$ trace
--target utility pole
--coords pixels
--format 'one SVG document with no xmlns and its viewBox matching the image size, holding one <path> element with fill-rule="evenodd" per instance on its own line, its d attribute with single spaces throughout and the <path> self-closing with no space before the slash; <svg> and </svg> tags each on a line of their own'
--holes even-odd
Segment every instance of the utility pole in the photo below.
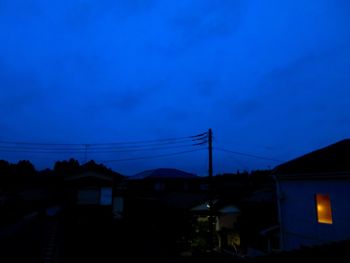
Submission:
<svg viewBox="0 0 350 263">
<path fill-rule="evenodd" d="M 85 164 L 87 161 L 87 159 L 88 149 L 90 145 L 88 144 L 83 145 L 85 146 L 84 159 Z"/>
<path fill-rule="evenodd" d="M 212 142 L 212 129 L 208 129 L 208 155 L 209 159 L 208 162 L 209 166 L 208 172 L 208 176 L 209 204 L 209 221 L 208 219 L 209 227 L 209 249 L 212 251 L 214 247 L 214 235 L 215 231 L 214 227 L 215 227 L 214 223 L 213 206 L 214 205 L 213 201 L 214 195 L 213 190 L 213 169 Z"/>
<path fill-rule="evenodd" d="M 213 201 L 212 199 L 213 191 L 212 187 L 213 173 L 212 155 L 212 131 L 213 130 L 209 129 L 208 134 L 208 151 L 209 161 L 208 159 L 209 169 L 208 171 L 209 175 L 209 195 L 211 203 Z"/>
</svg>

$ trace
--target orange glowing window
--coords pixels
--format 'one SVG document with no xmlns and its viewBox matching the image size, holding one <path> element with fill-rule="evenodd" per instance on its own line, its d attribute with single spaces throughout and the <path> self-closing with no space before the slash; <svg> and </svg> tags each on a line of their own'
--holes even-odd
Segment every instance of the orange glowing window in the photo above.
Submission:
<svg viewBox="0 0 350 263">
<path fill-rule="evenodd" d="M 331 204 L 329 195 L 327 194 L 316 194 L 316 201 L 317 219 L 318 223 L 331 224 L 333 223 L 332 216 Z"/>
</svg>

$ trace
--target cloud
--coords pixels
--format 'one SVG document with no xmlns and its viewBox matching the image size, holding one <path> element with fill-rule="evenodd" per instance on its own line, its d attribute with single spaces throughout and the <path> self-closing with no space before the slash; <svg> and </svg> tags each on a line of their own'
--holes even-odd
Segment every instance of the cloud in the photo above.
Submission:
<svg viewBox="0 0 350 263">
<path fill-rule="evenodd" d="M 349 80 L 350 52 L 350 41 L 349 44 L 331 48 L 326 50 L 317 50 L 317 52 L 310 53 L 300 57 L 292 62 L 282 67 L 274 69 L 263 78 L 259 89 L 263 90 L 271 95 L 275 94 L 289 96 L 301 94 L 307 94 L 311 96 L 302 97 L 310 101 L 314 99 L 320 99 L 323 101 L 335 99 L 339 99 L 338 97 L 328 96 L 335 92 L 342 92 L 347 90 L 346 86 Z"/>
<path fill-rule="evenodd" d="M 239 101 L 235 103 L 232 103 L 231 107 L 229 107 L 230 111 L 235 118 L 235 119 L 254 118 L 258 115 L 259 115 L 259 111 L 260 109 L 261 111 L 263 102 L 260 100 L 256 100 L 250 99 L 252 100 L 247 100 Z"/>
<path fill-rule="evenodd" d="M 218 92 L 219 89 L 221 85 L 220 81 L 211 79 L 204 79 L 202 80 L 196 80 L 193 84 L 199 96 L 205 97 L 209 97 L 214 96 L 216 92 Z"/>
<path fill-rule="evenodd" d="M 180 30 L 184 37 L 189 39 L 189 41 L 198 41 L 210 37 L 224 37 L 231 36 L 240 25 L 240 21 L 243 11 L 243 6 L 242 1 L 222 1 L 194 1 L 188 4 L 187 8 L 180 13 L 175 13 L 170 20 L 171 25 L 173 25 L 174 29 Z"/>
<path fill-rule="evenodd" d="M 0 112 L 2 112 L 3 117 L 6 115 L 11 115 L 15 112 L 20 112 L 26 108 L 35 104 L 43 95 L 42 88 L 38 79 L 29 72 L 22 72 L 18 70 L 12 68 L 4 63 L 0 63 L 0 84 L 2 88 L 1 91 L 2 95 L 0 97 Z"/>
<path fill-rule="evenodd" d="M 265 76 L 257 87 L 254 98 L 258 103 L 259 109 L 248 123 L 252 139 L 255 129 L 259 130 L 258 140 L 270 142 L 274 145 L 280 145 L 289 150 L 290 156 L 297 155 L 297 149 L 319 147 L 323 144 L 328 144 L 347 137 L 345 130 L 350 128 L 348 122 L 341 123 L 341 120 L 346 120 L 350 116 L 347 106 L 350 93 L 348 86 L 350 79 L 349 75 L 350 61 L 350 49 L 345 46 L 336 48 L 307 55 L 298 59 L 282 68 L 273 71 Z"/>
<path fill-rule="evenodd" d="M 275 1 L 266 2 L 253 0 L 239 1 L 180 0 L 176 1 L 138 0 L 98 1 L 94 0 L 30 1 L 0 1 L 0 85 L 2 90 L 0 113 L 8 115 L 0 124 L 19 138 L 51 140 L 91 141 L 123 139 L 128 140 L 179 136 L 212 128 L 225 145 L 253 151 L 255 146 L 262 145 L 285 150 L 302 145 L 301 141 L 316 141 L 316 132 L 323 141 L 346 134 L 348 126 L 340 121 L 348 119 L 349 50 L 347 44 L 350 40 L 349 4 L 345 0 Z M 232 134 L 239 139 L 232 144 Z"/>
</svg>

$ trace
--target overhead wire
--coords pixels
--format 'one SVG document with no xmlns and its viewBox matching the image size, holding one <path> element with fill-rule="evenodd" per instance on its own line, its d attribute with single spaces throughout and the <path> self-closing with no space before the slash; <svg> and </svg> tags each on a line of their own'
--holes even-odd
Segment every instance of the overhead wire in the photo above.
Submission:
<svg viewBox="0 0 350 263">
<path fill-rule="evenodd" d="M 134 158 L 130 158 L 114 160 L 107 160 L 106 162 L 113 162 L 144 159 L 154 158 L 177 155 L 205 149 L 199 147 L 208 143 L 208 132 L 203 132 L 196 135 L 161 139 L 130 141 L 119 142 L 101 143 L 42 143 L 18 141 L 0 141 L 0 152 L 5 153 L 47 154 L 90 154 L 120 153 L 143 152 L 147 152 L 167 151 L 175 149 L 185 149 L 198 148 L 196 149 L 162 154 L 151 156 L 145 156 Z M 277 162 L 281 162 L 283 161 L 272 158 L 243 152 L 235 151 L 220 147 L 213 147 L 214 150 L 247 157 Z"/>
<path fill-rule="evenodd" d="M 198 146 L 205 144 L 206 134 L 208 133 L 202 133 L 196 135 L 183 137 L 163 139 L 153 140 L 149 140 L 126 142 L 111 143 L 91 144 L 72 144 L 44 143 L 0 141 L 0 152 L 30 153 L 37 154 L 78 154 L 87 153 L 91 154 L 104 153 L 132 152 L 143 151 L 158 151 L 162 150 L 164 151 L 179 148 L 186 148 Z"/>
<path fill-rule="evenodd" d="M 216 150 L 233 154 L 238 155 L 254 158 L 259 159 L 272 161 L 277 162 L 283 162 L 283 161 L 276 159 L 268 157 L 261 156 L 253 154 L 240 152 L 238 151 L 234 151 L 223 148 L 217 147 L 212 148 L 215 150 Z"/>
<path fill-rule="evenodd" d="M 172 145 L 182 145 L 193 144 L 197 144 L 197 142 L 190 140 L 186 140 L 188 141 L 170 142 L 156 143 L 152 144 L 142 145 L 118 146 L 111 146 L 113 145 L 99 147 L 87 144 L 79 146 L 80 147 L 66 147 L 38 146 L 16 146 L 18 145 L 8 146 L 9 145 L 3 146 L 0 142 L 0 147 L 4 149 L 14 149 L 35 150 L 47 150 L 51 149 L 58 150 L 85 150 L 87 146 L 91 149 L 98 150 L 119 149 L 140 148 L 145 148 L 162 146 L 166 147 L 167 145 L 171 146 Z"/>
<path fill-rule="evenodd" d="M 169 150 L 171 149 L 186 148 L 203 145 L 205 143 L 198 143 L 196 144 L 186 144 L 166 146 L 160 146 L 129 148 L 120 148 L 98 149 L 90 149 L 92 148 L 84 149 L 85 148 L 77 149 L 70 149 L 72 150 L 66 149 L 28 149 L 18 148 L 4 147 L 0 147 L 0 152 L 15 152 L 22 153 L 20 152 L 27 153 L 55 153 L 53 154 L 60 153 L 83 153 L 87 151 L 87 152 L 92 153 L 110 153 L 127 152 L 150 151 Z"/>
<path fill-rule="evenodd" d="M 205 148 L 199 148 L 201 149 L 197 149 L 185 151 L 177 152 L 166 154 L 153 155 L 149 156 L 145 156 L 130 158 L 118 159 L 114 160 L 110 160 L 100 161 L 103 163 L 118 162 L 129 161 L 145 159 L 151 159 L 167 157 L 172 156 L 185 154 L 193 152 L 201 151 L 207 149 Z"/>
<path fill-rule="evenodd" d="M 207 132 L 203 132 L 205 133 L 202 133 L 190 136 L 177 137 L 161 139 L 146 140 L 134 141 L 115 142 L 105 143 L 39 143 L 35 142 L 13 141 L 0 141 L 0 144 L 15 145 L 24 145 L 41 146 L 45 147 L 46 146 L 70 146 L 83 147 L 87 145 L 92 146 L 100 147 L 101 146 L 111 146 L 122 145 L 147 144 L 151 144 L 165 142 L 171 143 L 172 142 L 176 143 L 177 142 L 187 140 L 196 140 L 201 137 L 203 137 L 204 138 L 207 134 Z"/>
</svg>

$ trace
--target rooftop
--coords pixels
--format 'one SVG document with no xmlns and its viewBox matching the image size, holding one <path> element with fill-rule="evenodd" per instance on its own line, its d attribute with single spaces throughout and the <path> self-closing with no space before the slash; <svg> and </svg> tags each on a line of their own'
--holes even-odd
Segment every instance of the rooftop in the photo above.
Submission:
<svg viewBox="0 0 350 263">
<path fill-rule="evenodd" d="M 346 139 L 314 151 L 292 160 L 278 166 L 274 170 L 274 174 L 278 175 L 307 174 L 316 174 L 320 175 L 322 174 L 326 175 L 330 173 L 336 173 L 341 174 L 350 172 L 350 139 Z"/>
</svg>

